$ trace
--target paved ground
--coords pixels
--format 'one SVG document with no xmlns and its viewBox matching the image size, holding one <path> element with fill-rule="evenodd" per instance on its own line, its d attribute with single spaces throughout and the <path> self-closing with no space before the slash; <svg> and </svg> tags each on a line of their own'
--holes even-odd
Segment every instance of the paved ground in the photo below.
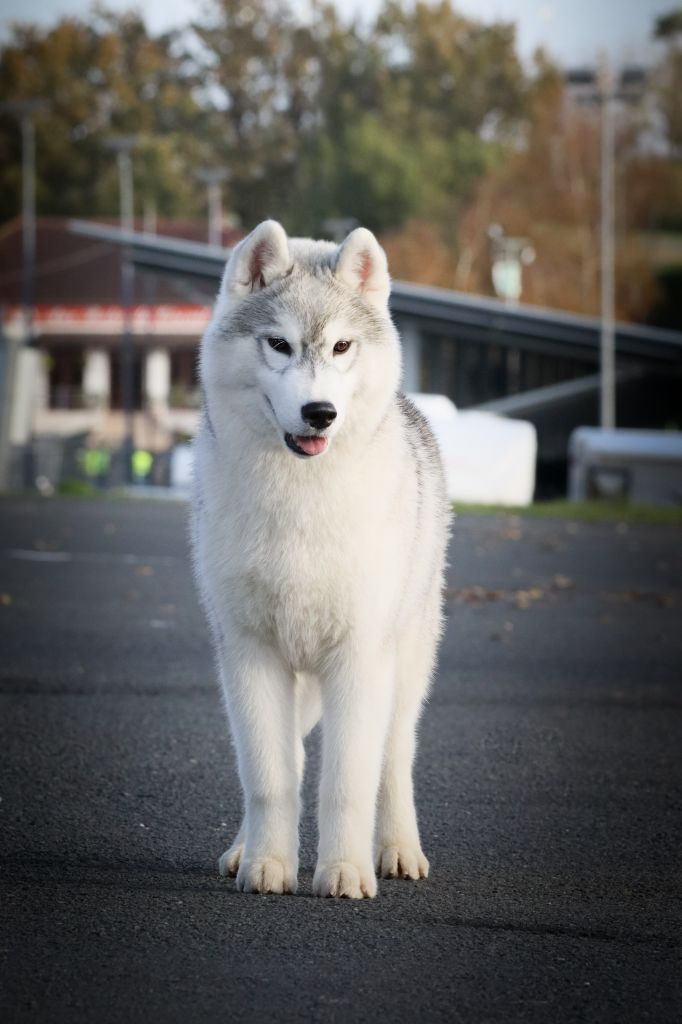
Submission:
<svg viewBox="0 0 682 1024">
<path fill-rule="evenodd" d="M 310 897 L 314 850 L 314 739 L 303 837 L 301 886 L 298 897 L 245 896 L 216 876 L 215 861 L 238 824 L 240 800 L 205 632 L 189 577 L 182 506 L 131 502 L 16 500 L 0 502 L 0 972 L 0 1016 L 4 1022 L 178 1022 L 363 1021 L 671 1023 L 680 1019 L 682 626 L 682 531 L 675 528 L 462 518 L 452 543 L 448 631 L 432 701 L 425 716 L 417 775 L 424 844 L 433 868 L 427 883 L 383 882 L 375 902 L 323 901 Z"/>
</svg>

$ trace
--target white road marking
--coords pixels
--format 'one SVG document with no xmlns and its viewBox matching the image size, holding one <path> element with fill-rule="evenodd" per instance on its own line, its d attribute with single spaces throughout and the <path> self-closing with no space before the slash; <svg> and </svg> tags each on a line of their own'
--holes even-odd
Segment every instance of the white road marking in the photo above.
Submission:
<svg viewBox="0 0 682 1024">
<path fill-rule="evenodd" d="M 72 557 L 71 553 L 63 552 L 16 549 L 8 551 L 9 557 L 25 560 L 47 562 L 63 562 L 70 561 Z"/>
<path fill-rule="evenodd" d="M 127 553 L 116 554 L 103 552 L 80 552 L 46 551 L 27 549 L 10 549 L 3 552 L 7 557 L 18 560 L 52 563 L 82 562 L 91 563 L 137 565 L 153 564 L 160 565 L 173 565 L 182 560 L 179 556 L 140 555 Z"/>
</svg>

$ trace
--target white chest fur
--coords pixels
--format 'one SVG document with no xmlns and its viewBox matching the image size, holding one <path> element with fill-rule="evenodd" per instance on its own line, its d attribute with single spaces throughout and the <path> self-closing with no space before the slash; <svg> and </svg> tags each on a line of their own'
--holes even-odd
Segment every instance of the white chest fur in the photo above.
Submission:
<svg viewBox="0 0 682 1024">
<path fill-rule="evenodd" d="M 198 486 L 203 495 L 203 508 L 197 520 L 197 560 L 200 580 L 218 614 L 236 627 L 271 639 L 295 669 L 311 668 L 366 616 L 376 620 L 394 615 L 409 538 L 403 536 L 407 520 L 393 516 L 397 460 L 380 449 L 358 457 L 359 465 L 334 456 L 314 464 L 298 462 L 285 451 L 273 451 L 250 463 L 244 458 L 228 459 L 206 440 L 197 462 Z"/>
</svg>

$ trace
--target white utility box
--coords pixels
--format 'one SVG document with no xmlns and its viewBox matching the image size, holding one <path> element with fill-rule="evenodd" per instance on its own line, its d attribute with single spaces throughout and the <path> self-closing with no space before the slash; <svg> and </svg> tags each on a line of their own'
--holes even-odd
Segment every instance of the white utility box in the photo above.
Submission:
<svg viewBox="0 0 682 1024">
<path fill-rule="evenodd" d="M 580 427 L 572 432 L 569 442 L 569 499 L 576 500 L 599 498 L 651 505 L 682 505 L 682 433 L 627 429 L 606 430 L 590 427 Z"/>
</svg>

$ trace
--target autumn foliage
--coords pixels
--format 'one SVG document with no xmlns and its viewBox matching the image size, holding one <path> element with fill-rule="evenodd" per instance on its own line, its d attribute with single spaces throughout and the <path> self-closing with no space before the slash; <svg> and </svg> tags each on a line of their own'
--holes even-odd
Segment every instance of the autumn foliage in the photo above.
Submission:
<svg viewBox="0 0 682 1024">
<path fill-rule="evenodd" d="M 329 0 L 317 0 L 304 20 L 286 0 L 212 0 L 185 30 L 154 37 L 138 14 L 95 9 L 87 20 L 63 19 L 50 29 L 19 24 L 0 47 L 0 92 L 4 98 L 46 97 L 50 109 L 36 116 L 38 213 L 55 215 L 114 216 L 119 206 L 116 167 L 103 142 L 110 135 L 135 133 L 140 141 L 133 157 L 137 216 L 151 209 L 160 216 L 205 217 L 205 191 L 195 174 L 200 167 L 217 166 L 229 171 L 224 202 L 236 221 L 248 227 L 266 216 L 276 216 L 293 233 L 326 235 L 330 219 L 356 219 L 382 235 L 395 277 L 492 295 L 489 226 L 499 223 L 507 234 L 526 238 L 535 250 L 536 261 L 524 270 L 523 301 L 592 314 L 599 304 L 599 108 L 576 105 L 559 68 L 541 52 L 530 69 L 520 63 L 513 24 L 483 24 L 459 14 L 448 0 L 409 4 L 386 0 L 372 25 L 344 21 Z M 622 318 L 644 319 L 657 301 L 656 268 L 681 262 L 682 197 L 680 95 L 682 91 L 681 18 L 659 19 L 662 56 L 637 104 L 619 109 L 617 135 L 617 309 Z M 20 138 L 15 118 L 0 113 L 0 220 L 15 216 L 20 208 Z"/>
</svg>

